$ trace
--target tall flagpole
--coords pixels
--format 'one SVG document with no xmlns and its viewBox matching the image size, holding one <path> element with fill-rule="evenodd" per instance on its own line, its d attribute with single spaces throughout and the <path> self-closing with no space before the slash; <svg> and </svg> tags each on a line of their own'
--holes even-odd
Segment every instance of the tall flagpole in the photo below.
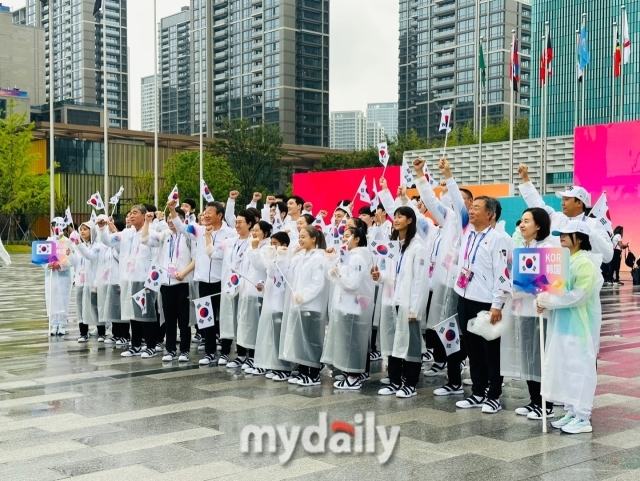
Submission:
<svg viewBox="0 0 640 481">
<path fill-rule="evenodd" d="M 476 85 L 474 89 L 474 106 L 473 127 L 474 133 L 478 131 L 478 112 L 476 107 L 479 103 L 479 97 L 481 96 L 480 85 L 479 71 L 478 62 L 476 58 L 474 70 L 474 81 Z M 474 39 L 477 42 L 479 38 L 480 10 L 480 3 L 478 0 L 476 3 L 475 22 L 474 21 L 475 26 Z M 481 131 L 481 124 L 480 129 Z"/>
<path fill-rule="evenodd" d="M 585 125 L 586 123 L 585 112 L 585 103 L 586 105 L 585 98 L 586 90 L 585 86 L 586 82 L 586 69 L 587 65 L 586 64 L 582 70 L 582 106 L 581 125 Z M 586 19 L 587 15 L 588 14 L 584 13 L 582 15 L 584 22 L 586 26 Z"/>
<path fill-rule="evenodd" d="M 618 32 L 617 22 L 613 20 L 613 51 L 612 74 L 612 94 L 611 117 L 611 123 L 615 123 L 616 113 L 616 64 Z"/>
<path fill-rule="evenodd" d="M 479 102 L 479 147 L 478 184 L 481 185 L 482 181 L 482 81 L 480 77 L 477 87 Z M 484 39 L 484 36 L 481 36 L 478 45 L 478 55 Z M 480 71 L 479 66 L 477 71 Z M 474 107 L 474 113 L 476 110 Z"/>
<path fill-rule="evenodd" d="M 580 35 L 579 30 L 576 30 L 576 57 L 577 61 L 576 68 L 575 88 L 574 93 L 574 128 L 579 126 L 578 106 L 579 98 L 579 87 L 578 82 L 580 69 L 578 52 L 580 40 Z"/>
<path fill-rule="evenodd" d="M 512 80 L 510 102 L 510 133 L 509 140 L 510 138 L 509 149 L 510 156 L 509 163 L 509 183 L 511 184 L 513 181 L 513 142 L 514 120 L 513 116 L 514 114 L 514 92 L 515 72 L 513 71 L 514 65 L 513 66 L 514 45 L 514 41 L 512 40 L 511 48 L 511 55 L 512 57 L 510 62 L 512 71 L 511 74 Z M 515 29 L 512 29 L 512 38 L 515 39 Z"/>
<path fill-rule="evenodd" d="M 103 56 L 103 93 L 104 141 L 104 190 L 102 194 L 105 199 L 109 198 L 109 191 L 108 178 L 109 166 L 108 143 L 108 133 L 109 119 L 107 101 L 107 65 L 106 28 L 106 9 L 105 0 L 102 0 L 102 14 L 103 26 L 102 30 Z"/>
<path fill-rule="evenodd" d="M 159 102 L 158 87 L 158 60 L 157 45 L 158 41 L 157 18 L 157 2 L 154 0 L 154 81 L 154 149 L 154 203 L 157 208 L 159 208 L 158 201 L 158 139 L 159 117 L 159 110 L 158 106 Z"/>
<path fill-rule="evenodd" d="M 55 138 L 54 133 L 54 123 L 55 119 L 54 112 L 55 89 L 54 68 L 54 57 L 53 14 L 54 13 L 53 0 L 49 0 L 49 5 L 49 125 L 49 158 L 50 180 L 50 217 L 49 222 L 52 222 L 55 216 L 55 193 L 54 188 L 55 174 L 54 172 L 55 168 L 54 143 Z"/>
<path fill-rule="evenodd" d="M 621 54 L 620 77 L 621 78 L 620 85 L 620 122 L 624 121 L 624 49 L 625 35 L 629 36 L 629 32 L 625 32 L 625 29 L 628 23 L 626 20 L 626 5 L 621 5 L 622 17 L 621 19 L 622 23 L 621 30 L 622 28 L 621 43 Z"/>
<path fill-rule="evenodd" d="M 198 187 L 201 191 L 201 182 L 204 177 L 203 172 L 203 114 L 204 116 L 202 99 L 204 98 L 203 83 L 203 73 L 200 69 L 199 108 L 199 161 L 199 183 Z M 204 210 L 204 202 L 202 192 L 200 192 L 199 200 L 200 210 L 201 214 Z M 207 7 L 204 22 L 204 32 L 207 32 L 207 19 L 209 14 L 209 10 Z M 208 51 L 207 46 L 207 39 L 204 39 L 203 31 L 201 29 L 200 35 L 204 43 L 205 52 Z M 202 65 L 200 60 L 198 63 L 199 67 Z"/>
<path fill-rule="evenodd" d="M 541 191 L 544 195 L 545 191 L 544 186 L 544 178 L 545 180 L 544 172 L 546 148 L 545 146 L 546 142 L 546 116 L 545 93 L 547 89 L 548 78 L 547 71 L 546 35 L 542 35 L 542 48 L 541 52 L 543 52 L 541 60 L 542 65 L 540 66 L 542 78 L 541 79 L 541 96 L 540 107 L 541 105 L 540 118 L 540 166 L 541 180 L 540 178 Z"/>
<path fill-rule="evenodd" d="M 548 143 L 548 98 L 550 77 L 549 76 L 549 63 L 547 47 L 547 43 L 550 36 L 550 32 L 549 21 L 545 21 L 545 34 L 546 40 L 543 47 L 545 54 L 545 77 L 544 96 L 543 100 L 544 104 L 544 142 L 543 165 L 541 170 L 542 174 L 541 184 L 543 192 L 546 192 L 546 178 Z"/>
</svg>

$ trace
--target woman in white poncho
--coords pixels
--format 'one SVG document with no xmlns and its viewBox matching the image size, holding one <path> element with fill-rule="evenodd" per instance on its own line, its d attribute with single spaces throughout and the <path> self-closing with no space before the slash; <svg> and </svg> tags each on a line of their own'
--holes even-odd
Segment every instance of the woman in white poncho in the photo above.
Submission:
<svg viewBox="0 0 640 481">
<path fill-rule="evenodd" d="M 568 293 L 562 296 L 556 296 L 545 293 L 538 295 L 536 300 L 538 314 L 545 309 L 552 310 L 546 342 L 545 361 L 542 368 L 542 380 L 541 393 L 544 398 L 565 403 L 566 416 L 551 424 L 564 432 L 573 434 L 592 432 L 590 420 L 597 382 L 596 363 L 602 318 L 599 293 L 603 280 L 600 270 L 601 257 L 590 253 L 590 229 L 586 222 L 571 220 L 563 227 L 552 233 L 560 238 L 561 246 L 570 249 L 570 276 L 568 284 Z"/>
<path fill-rule="evenodd" d="M 369 274 L 373 266 L 373 260 L 369 251 L 365 232 L 361 228 L 348 227 L 344 235 L 344 241 L 348 249 L 346 255 L 342 255 L 337 265 L 333 265 L 328 272 L 328 277 L 336 286 L 333 296 L 333 318 L 330 324 L 322 358 L 322 362 L 333 365 L 345 373 L 345 379 L 334 381 L 334 387 L 347 390 L 361 389 L 362 383 L 358 375 L 366 372 L 369 340 L 371 333 L 371 321 L 374 305 L 374 284 Z"/>
</svg>

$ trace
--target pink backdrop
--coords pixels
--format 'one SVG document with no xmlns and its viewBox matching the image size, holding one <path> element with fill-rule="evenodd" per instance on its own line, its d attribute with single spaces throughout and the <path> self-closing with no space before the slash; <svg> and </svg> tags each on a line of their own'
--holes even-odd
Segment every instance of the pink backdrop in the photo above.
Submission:
<svg viewBox="0 0 640 481">
<path fill-rule="evenodd" d="M 606 190 L 610 214 L 613 226 L 622 225 L 624 229 L 624 241 L 632 240 L 630 248 L 638 257 L 640 253 L 640 224 L 638 217 L 640 206 L 640 121 L 582 127 L 575 129 L 574 166 L 574 183 L 587 189 L 592 197 L 592 203 L 596 202 L 601 193 Z"/>
</svg>

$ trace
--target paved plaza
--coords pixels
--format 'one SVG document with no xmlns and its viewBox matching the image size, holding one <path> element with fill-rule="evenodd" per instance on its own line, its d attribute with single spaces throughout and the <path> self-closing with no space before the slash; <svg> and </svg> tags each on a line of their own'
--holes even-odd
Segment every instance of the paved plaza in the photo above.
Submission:
<svg viewBox="0 0 640 481">
<path fill-rule="evenodd" d="M 66 339 L 48 339 L 42 268 L 29 265 L 27 255 L 15 255 L 12 267 L 0 269 L 4 286 L 0 291 L 0 480 L 97 480 L 168 479 L 185 481 L 219 479 L 331 479 L 388 480 L 395 479 L 475 480 L 640 480 L 640 289 L 634 292 L 627 272 L 624 287 L 602 291 L 603 331 L 598 371 L 599 380 L 591 434 L 566 435 L 550 427 L 548 434 L 541 434 L 541 424 L 516 415 L 512 410 L 529 402 L 525 382 L 505 379 L 503 411 L 495 415 L 482 414 L 480 410 L 456 411 L 454 398 L 435 398 L 431 391 L 443 383 L 443 377 L 421 380 L 417 397 L 406 400 L 377 395 L 383 362 L 373 363 L 372 380 L 359 392 L 335 393 L 330 376 L 322 376 L 322 387 L 305 388 L 271 381 L 218 367 L 199 368 L 196 355 L 187 366 L 163 365 L 158 357 L 149 360 L 120 358 L 120 350 L 97 343 L 95 337 L 87 344 L 77 344 L 78 327 L 70 325 Z M 279 437 L 276 453 L 241 453 L 241 431 L 245 425 L 300 426 L 318 425 L 319 412 L 326 412 L 329 424 L 336 420 L 352 423 L 358 413 L 374 412 L 377 427 L 400 426 L 399 440 L 388 463 L 380 467 L 375 454 L 308 454 L 299 442 L 289 462 L 282 467 L 277 459 L 284 449 Z M 383 452 L 376 436 L 376 454 Z"/>
</svg>

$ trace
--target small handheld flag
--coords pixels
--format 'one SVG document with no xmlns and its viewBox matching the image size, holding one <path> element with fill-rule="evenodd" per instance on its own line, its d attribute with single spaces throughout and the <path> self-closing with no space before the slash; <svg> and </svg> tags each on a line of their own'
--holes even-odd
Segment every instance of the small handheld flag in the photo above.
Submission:
<svg viewBox="0 0 640 481">
<path fill-rule="evenodd" d="M 179 205 L 179 197 L 178 188 L 177 184 L 176 184 L 169 195 L 167 199 L 169 201 L 175 200 Z"/>
<path fill-rule="evenodd" d="M 237 293 L 241 278 L 241 276 L 237 273 L 232 272 L 227 279 L 223 286 L 223 292 L 231 296 L 235 296 Z"/>
<path fill-rule="evenodd" d="M 117 205 L 119 202 L 120 198 L 124 191 L 124 187 L 122 186 L 121 186 L 117 193 L 109 200 L 109 204 L 113 205 Z"/>
<path fill-rule="evenodd" d="M 194 305 L 198 328 L 202 329 L 215 326 L 215 318 L 213 310 L 211 295 L 194 300 Z"/>
<path fill-rule="evenodd" d="M 376 181 L 374 178 L 372 193 L 370 201 L 370 209 L 373 214 L 376 210 L 378 205 L 378 194 Z"/>
<path fill-rule="evenodd" d="M 161 267 L 156 264 L 152 264 L 146 280 L 144 284 L 144 287 L 151 290 L 155 292 L 159 291 L 162 283 L 167 282 L 168 278 L 167 271 Z"/>
<path fill-rule="evenodd" d="M 369 248 L 374 257 L 382 257 L 390 259 L 394 259 L 399 257 L 400 252 L 399 245 L 399 241 L 382 241 L 372 240 L 369 244 Z"/>
<path fill-rule="evenodd" d="M 65 227 L 69 225 L 73 225 L 73 220 L 71 212 L 70 207 L 68 206 L 65 211 L 64 221 Z"/>
<path fill-rule="evenodd" d="M 141 314 L 143 315 L 147 313 L 147 304 L 146 289 L 143 288 L 143 289 L 133 295 L 134 302 L 139 306 L 141 310 Z"/>
<path fill-rule="evenodd" d="M 386 142 L 382 142 L 377 145 L 378 148 L 379 158 L 380 163 L 386 168 L 388 163 L 389 158 L 388 147 Z"/>
<path fill-rule="evenodd" d="M 370 199 L 367 186 L 366 180 L 366 176 L 364 176 L 359 186 L 358 190 L 358 194 L 361 201 L 366 203 L 370 203 Z"/>
<path fill-rule="evenodd" d="M 436 331 L 445 349 L 447 357 L 448 356 L 455 353 L 460 350 L 460 338 L 456 318 L 456 314 L 446 320 L 437 327 Z"/>
<path fill-rule="evenodd" d="M 205 179 L 201 179 L 201 194 L 206 201 L 209 202 L 213 202 L 214 198 L 209 188 L 204 180 Z"/>
<path fill-rule="evenodd" d="M 605 230 L 612 235 L 613 229 L 605 190 L 591 210 L 590 215 L 596 219 L 596 223 L 598 227 Z"/>
<path fill-rule="evenodd" d="M 91 217 L 90 215 L 90 220 L 91 222 L 96 223 L 97 221 L 97 215 L 95 211 L 96 210 L 92 210 Z"/>
<path fill-rule="evenodd" d="M 104 210 L 104 205 L 103 201 L 99 192 L 94 193 L 87 202 L 88 205 L 92 206 L 92 208 L 100 210 Z"/>
<path fill-rule="evenodd" d="M 451 128 L 450 126 L 452 110 L 451 108 L 447 109 L 442 108 L 441 113 L 441 118 L 440 122 L 439 131 L 441 131 L 445 130 L 447 134 L 451 132 Z"/>
</svg>

